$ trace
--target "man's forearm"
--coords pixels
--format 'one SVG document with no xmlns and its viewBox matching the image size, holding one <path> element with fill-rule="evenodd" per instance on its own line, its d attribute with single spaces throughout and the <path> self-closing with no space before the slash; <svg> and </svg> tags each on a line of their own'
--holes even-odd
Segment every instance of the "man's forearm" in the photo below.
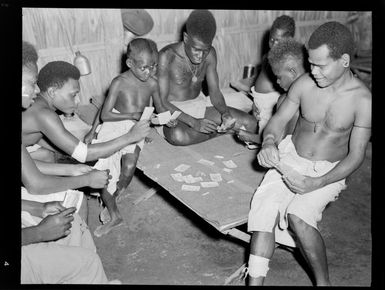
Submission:
<svg viewBox="0 0 385 290">
<path fill-rule="evenodd" d="M 40 171 L 44 174 L 62 176 L 71 176 L 72 174 L 72 168 L 73 168 L 72 164 L 67 164 L 53 163 L 36 160 L 34 160 L 36 165 Z"/>
<path fill-rule="evenodd" d="M 364 154 L 362 154 L 358 156 L 354 156 L 351 154 L 349 154 L 342 160 L 331 170 L 324 175 L 319 177 L 321 181 L 321 186 L 323 187 L 327 185 L 341 180 L 347 177 L 355 171 L 362 163 L 364 159 Z"/>
<path fill-rule="evenodd" d="M 219 92 L 219 93 L 214 94 L 211 96 L 210 97 L 211 102 L 213 105 L 221 115 L 226 114 L 224 113 L 229 113 L 229 109 L 226 104 L 223 94 Z"/>
<path fill-rule="evenodd" d="M 101 143 L 88 144 L 86 161 L 92 161 L 96 160 L 100 158 L 106 158 L 110 156 L 121 149 L 133 143 L 137 142 L 137 140 L 129 133 L 128 133 L 112 140 Z"/>
<path fill-rule="evenodd" d="M 37 229 L 37 226 L 32 226 L 30 227 L 22 228 L 22 245 L 27 245 L 29 244 L 41 242 L 41 238 Z"/>
<path fill-rule="evenodd" d="M 34 216 L 41 217 L 44 208 L 44 204 L 39 202 L 27 200 L 22 200 L 22 211 L 26 211 L 30 213 L 30 214 Z"/>
<path fill-rule="evenodd" d="M 89 186 L 89 175 L 87 174 L 77 176 L 69 177 L 65 177 L 46 175 L 42 174 L 40 179 L 30 180 L 34 178 L 28 178 L 28 180 L 23 179 L 23 183 L 29 193 L 39 195 L 47 194 L 72 189 L 80 188 L 85 186 Z"/>
</svg>

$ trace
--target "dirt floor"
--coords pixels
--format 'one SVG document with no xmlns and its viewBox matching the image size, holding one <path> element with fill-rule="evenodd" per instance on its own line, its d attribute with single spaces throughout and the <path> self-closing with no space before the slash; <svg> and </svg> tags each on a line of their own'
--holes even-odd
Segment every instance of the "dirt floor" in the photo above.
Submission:
<svg viewBox="0 0 385 290">
<path fill-rule="evenodd" d="M 248 247 L 246 243 L 220 233 L 164 190 L 160 189 L 149 198 L 139 201 L 148 190 L 157 185 L 137 170 L 135 177 L 118 205 L 124 219 L 125 223 L 105 236 L 93 238 L 109 279 L 120 279 L 123 284 L 170 285 L 223 285 L 226 279 L 248 260 Z M 327 255 L 331 282 L 335 286 L 370 286 L 371 279 L 371 149 L 370 143 L 364 164 L 347 180 L 348 189 L 342 192 L 339 199 L 327 207 L 319 227 L 327 248 Z M 312 286 L 312 279 L 298 254 L 278 247 L 270 263 L 270 269 L 264 285 L 285 286 Z M 89 225 L 92 232 L 100 223 L 98 217 L 100 207 L 97 198 L 90 198 L 88 202 L 89 210 Z M 232 285 L 245 285 L 245 280 L 235 279 Z M 245 226 L 239 228 L 244 230 Z"/>
</svg>

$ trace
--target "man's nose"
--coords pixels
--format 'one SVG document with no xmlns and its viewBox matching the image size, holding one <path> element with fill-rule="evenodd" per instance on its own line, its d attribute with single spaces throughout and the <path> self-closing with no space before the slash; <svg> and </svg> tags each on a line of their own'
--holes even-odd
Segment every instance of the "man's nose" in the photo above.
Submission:
<svg viewBox="0 0 385 290">
<path fill-rule="evenodd" d="M 76 105 L 78 105 L 80 103 L 80 99 L 79 95 L 77 95 L 74 100 Z"/>
</svg>

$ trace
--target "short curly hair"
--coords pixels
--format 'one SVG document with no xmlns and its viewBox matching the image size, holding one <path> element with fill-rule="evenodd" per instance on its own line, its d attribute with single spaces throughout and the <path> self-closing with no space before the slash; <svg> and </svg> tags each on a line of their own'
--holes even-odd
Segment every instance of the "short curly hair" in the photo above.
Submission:
<svg viewBox="0 0 385 290">
<path fill-rule="evenodd" d="M 206 10 L 193 10 L 189 16 L 186 23 L 186 31 L 189 36 L 197 38 L 202 41 L 206 44 L 211 44 L 214 38 L 216 31 L 216 23 L 215 19 L 213 15 L 210 11 Z"/>
<path fill-rule="evenodd" d="M 271 33 L 278 29 L 286 31 L 285 32 L 283 36 L 288 37 L 294 37 L 295 33 L 295 22 L 293 18 L 287 15 L 281 15 L 275 19 L 271 27 L 270 31 Z"/>
<path fill-rule="evenodd" d="M 280 67 L 290 58 L 294 59 L 299 66 L 304 66 L 304 61 L 306 57 L 306 49 L 304 45 L 296 40 L 292 38 L 287 38 L 278 43 L 274 46 L 271 49 L 268 53 L 268 60 L 271 67 L 277 69 Z"/>
<path fill-rule="evenodd" d="M 145 38 L 134 38 L 127 46 L 127 58 L 134 58 L 141 52 L 146 51 L 151 54 L 156 56 L 157 58 L 158 53 L 158 49 L 156 44 L 153 40 Z"/>
<path fill-rule="evenodd" d="M 30 64 L 36 64 L 38 59 L 38 55 L 36 50 L 34 46 L 30 43 L 26 41 L 23 41 L 22 44 L 22 67 L 27 66 Z"/>
<path fill-rule="evenodd" d="M 331 21 L 323 24 L 316 29 L 312 34 L 309 39 L 308 44 L 308 49 L 316 49 L 325 44 L 326 44 L 329 49 L 329 54 L 331 58 L 335 60 L 340 58 L 343 54 L 347 53 L 352 59 L 355 49 L 355 45 L 353 37 L 351 33 L 347 27 L 340 23 L 335 21 Z"/>
<path fill-rule="evenodd" d="M 71 78 L 75 80 L 79 80 L 80 76 L 80 72 L 77 67 L 67 62 L 63 61 L 52 61 L 47 64 L 40 70 L 37 83 L 39 87 L 41 92 L 45 92 L 51 87 L 60 88 Z"/>
</svg>

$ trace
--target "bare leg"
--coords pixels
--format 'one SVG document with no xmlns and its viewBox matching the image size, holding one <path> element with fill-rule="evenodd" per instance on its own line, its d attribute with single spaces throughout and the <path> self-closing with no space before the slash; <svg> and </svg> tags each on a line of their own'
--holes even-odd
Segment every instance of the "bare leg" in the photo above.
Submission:
<svg viewBox="0 0 385 290">
<path fill-rule="evenodd" d="M 101 189 L 101 198 L 107 209 L 110 215 L 110 221 L 107 223 L 99 226 L 95 229 L 94 234 L 95 236 L 99 237 L 109 232 L 114 228 L 122 224 L 123 220 L 118 209 L 116 202 L 115 197 L 108 192 L 106 188 Z"/>
<path fill-rule="evenodd" d="M 137 159 L 138 161 L 139 155 L 141 150 L 139 146 L 136 146 L 134 153 L 128 153 L 122 156 L 121 163 L 122 161 L 121 172 L 119 178 L 118 184 L 117 185 L 117 189 L 114 195 L 116 197 L 116 201 L 119 202 L 123 192 L 125 191 L 132 180 L 133 177 L 136 169 Z"/>
<path fill-rule="evenodd" d="M 302 220 L 296 216 L 292 214 L 288 214 L 288 217 L 291 227 L 297 236 L 298 237 L 299 245 L 302 249 L 301 253 L 302 252 L 305 256 L 305 258 L 308 262 L 315 276 L 317 286 L 331 286 L 330 282 L 329 277 L 327 261 L 326 250 L 324 242 L 318 230 L 309 225 Z"/>
<path fill-rule="evenodd" d="M 208 140 L 217 136 L 222 135 L 215 132 L 208 134 L 202 133 L 195 130 L 188 126 L 183 122 L 179 122 L 177 126 L 173 128 L 164 127 L 164 134 L 168 142 L 174 145 L 179 146 L 183 146 L 200 143 Z M 233 117 L 237 119 L 237 121 L 234 127 L 234 131 L 238 131 L 241 126 L 245 126 L 247 131 L 248 131 L 256 134 L 258 126 L 258 122 L 253 116 L 235 108 L 229 107 L 230 112 Z M 205 118 L 216 122 L 218 126 L 222 123 L 221 114 L 213 107 L 206 107 Z M 233 129 L 230 133 L 234 133 Z"/>
<path fill-rule="evenodd" d="M 254 255 L 264 257 L 268 259 L 271 259 L 274 253 L 275 247 L 275 228 L 279 220 L 279 215 L 278 213 L 272 232 L 253 232 L 250 245 L 250 253 Z M 248 286 L 256 286 L 263 285 L 265 277 L 253 277 L 249 276 Z"/>
<path fill-rule="evenodd" d="M 185 124 L 186 123 L 179 122 L 176 127 L 172 128 L 167 128 L 169 127 L 164 126 L 164 134 L 167 141 L 171 144 L 177 146 L 183 146 L 200 143 L 208 140 L 218 135 L 216 132 L 209 134 L 202 133 L 195 130 Z"/>
</svg>

